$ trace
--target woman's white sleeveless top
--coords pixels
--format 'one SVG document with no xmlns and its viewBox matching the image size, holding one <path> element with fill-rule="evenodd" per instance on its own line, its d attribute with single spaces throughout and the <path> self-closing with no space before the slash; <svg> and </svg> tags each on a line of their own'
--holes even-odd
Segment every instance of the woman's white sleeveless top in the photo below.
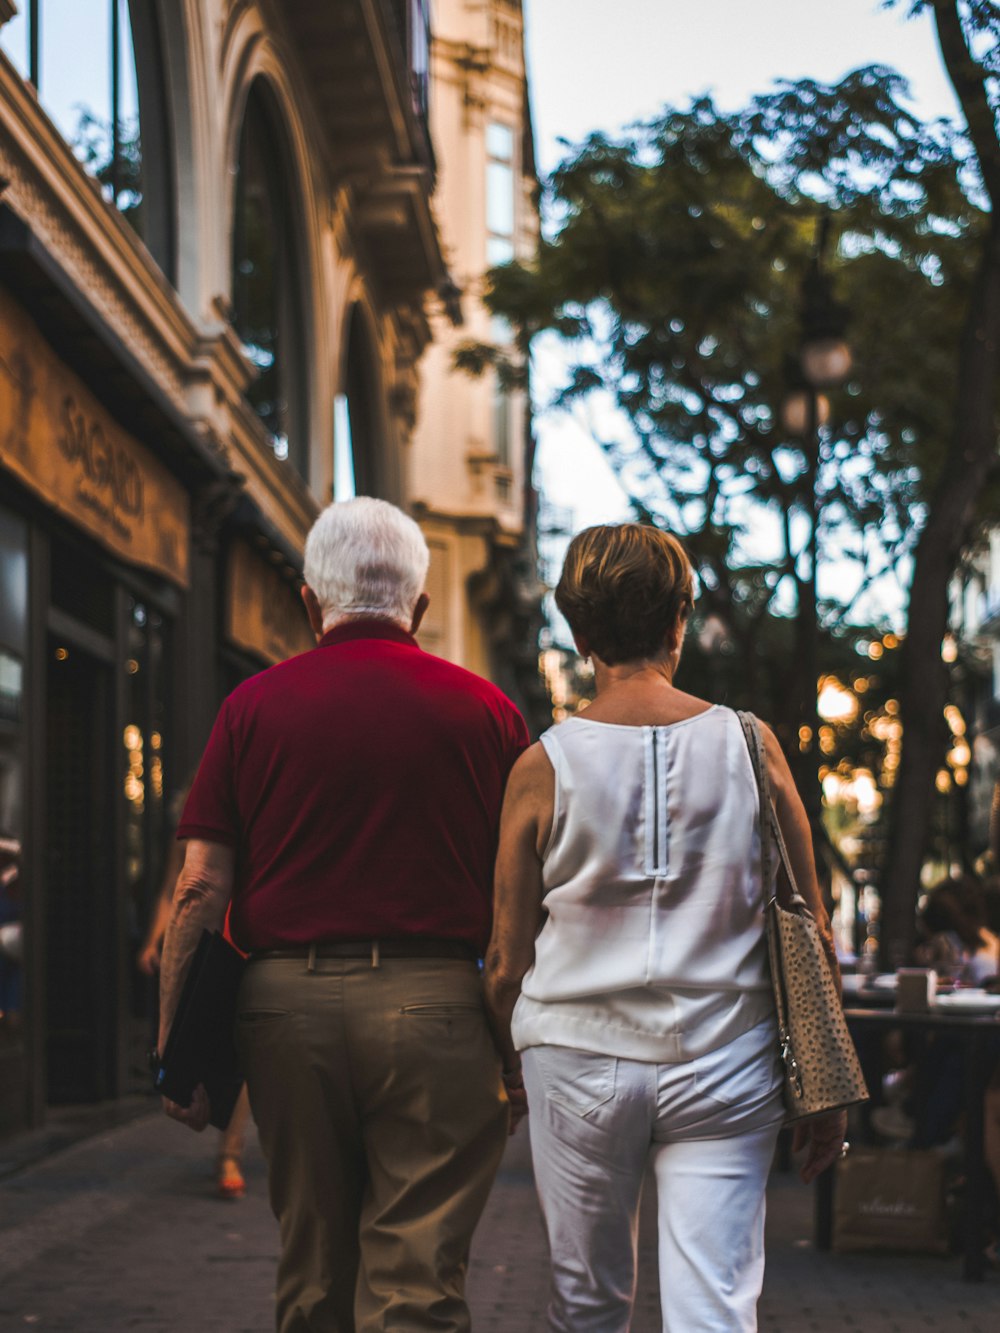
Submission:
<svg viewBox="0 0 1000 1333">
<path fill-rule="evenodd" d="M 685 1061 L 721 1046 L 774 1014 L 767 969 L 761 878 L 757 787 L 741 726 L 733 711 L 719 706 L 671 725 L 641 727 L 597 722 L 575 716 L 540 737 L 555 772 L 555 801 L 551 834 L 543 858 L 545 921 L 536 941 L 535 962 L 524 978 L 512 1025 L 515 1046 L 556 1045 L 662 1063 Z"/>
</svg>

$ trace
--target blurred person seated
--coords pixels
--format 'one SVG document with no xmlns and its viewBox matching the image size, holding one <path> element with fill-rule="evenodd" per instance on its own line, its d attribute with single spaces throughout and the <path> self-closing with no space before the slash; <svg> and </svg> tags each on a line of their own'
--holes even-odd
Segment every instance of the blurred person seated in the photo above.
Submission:
<svg viewBox="0 0 1000 1333">
<path fill-rule="evenodd" d="M 1000 896 L 995 885 L 987 886 L 975 875 L 963 874 L 942 881 L 931 890 L 917 921 L 924 940 L 914 949 L 918 965 L 934 967 L 961 985 L 1000 990 L 1000 933 L 996 929 Z M 945 1034 L 931 1036 L 914 1055 L 913 1063 L 902 1081 L 912 1089 L 902 1106 L 915 1123 L 909 1146 L 946 1148 L 962 1136 L 963 1071 L 961 1053 Z M 997 1237 L 1000 1226 L 1000 1212 L 997 1205 L 1000 1194 L 1000 1033 L 994 1047 L 994 1068 L 984 1096 L 983 1152 L 994 1190 L 988 1258 L 994 1264 L 1000 1261 Z"/>
<path fill-rule="evenodd" d="M 932 888 L 918 916 L 918 929 L 922 937 L 914 952 L 917 965 L 935 968 L 941 978 L 972 986 L 980 986 L 1000 975 L 1000 938 L 987 927 L 987 896 L 981 881 L 975 875 L 963 874 L 944 879 Z"/>
</svg>

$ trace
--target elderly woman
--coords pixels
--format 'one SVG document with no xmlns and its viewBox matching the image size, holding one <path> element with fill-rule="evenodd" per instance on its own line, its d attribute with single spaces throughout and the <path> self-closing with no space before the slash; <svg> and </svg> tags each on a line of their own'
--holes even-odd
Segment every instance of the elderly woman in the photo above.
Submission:
<svg viewBox="0 0 1000 1333">
<path fill-rule="evenodd" d="M 634 1292 L 638 1202 L 648 1161 L 657 1179 L 663 1329 L 673 1333 L 753 1331 L 762 1279 L 765 1184 L 783 1114 L 774 1011 L 767 971 L 756 784 L 736 713 L 682 692 L 672 685 L 692 598 L 692 569 L 677 538 L 650 527 L 626 524 L 586 529 L 570 545 L 556 597 L 582 655 L 594 662 L 597 698 L 587 711 L 546 732 L 512 769 L 501 822 L 493 933 L 486 959 L 487 996 L 513 1105 L 527 1095 L 536 1180 L 550 1241 L 553 1271 L 551 1329 L 615 1333 L 629 1328 Z M 777 741 L 765 727 L 766 754 L 777 810 L 799 886 L 829 938 L 814 869 L 808 821 Z M 798 1137 L 808 1150 L 801 1177 L 810 1181 L 841 1151 L 846 1117 L 837 1113 L 812 1121 Z"/>
</svg>

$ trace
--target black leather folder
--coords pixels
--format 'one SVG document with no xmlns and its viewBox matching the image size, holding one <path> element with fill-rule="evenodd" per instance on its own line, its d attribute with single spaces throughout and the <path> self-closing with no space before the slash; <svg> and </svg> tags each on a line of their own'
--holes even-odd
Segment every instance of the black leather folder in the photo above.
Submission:
<svg viewBox="0 0 1000 1333">
<path fill-rule="evenodd" d="M 190 966 L 154 1080 L 155 1089 L 182 1107 L 189 1107 L 196 1085 L 204 1085 L 211 1106 L 210 1123 L 222 1130 L 228 1125 L 243 1082 L 235 1046 L 235 1026 L 238 990 L 247 960 L 218 932 L 204 930 Z"/>
</svg>

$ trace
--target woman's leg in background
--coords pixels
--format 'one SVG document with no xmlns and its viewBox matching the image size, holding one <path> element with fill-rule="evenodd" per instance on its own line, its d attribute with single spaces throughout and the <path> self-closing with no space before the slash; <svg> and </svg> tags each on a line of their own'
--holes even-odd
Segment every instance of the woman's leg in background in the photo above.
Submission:
<svg viewBox="0 0 1000 1333">
<path fill-rule="evenodd" d="M 217 1188 L 221 1197 L 229 1199 L 240 1199 L 245 1192 L 245 1183 L 242 1173 L 242 1161 L 250 1116 L 250 1106 L 246 1083 L 241 1090 L 228 1125 L 220 1135 L 217 1165 Z"/>
</svg>

